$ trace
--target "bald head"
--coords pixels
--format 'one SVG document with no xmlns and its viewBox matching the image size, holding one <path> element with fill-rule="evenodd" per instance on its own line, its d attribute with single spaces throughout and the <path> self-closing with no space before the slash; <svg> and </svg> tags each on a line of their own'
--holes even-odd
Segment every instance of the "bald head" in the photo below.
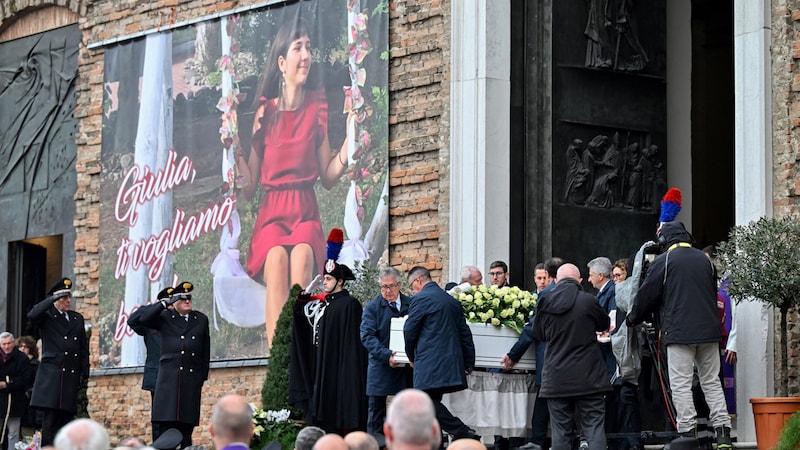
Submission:
<svg viewBox="0 0 800 450">
<path fill-rule="evenodd" d="M 54 440 L 55 447 L 59 450 L 106 450 L 110 448 L 110 439 L 106 430 L 98 423 L 93 420 L 84 418 L 73 420 L 59 430 Z"/>
<path fill-rule="evenodd" d="M 573 279 L 579 282 L 581 281 L 580 271 L 579 271 L 578 267 L 570 263 L 566 263 L 558 268 L 556 281 L 558 282 L 564 279 L 569 278 Z"/>
<path fill-rule="evenodd" d="M 485 446 L 479 441 L 474 439 L 466 438 L 454 440 L 448 447 L 448 450 L 486 450 L 486 446 Z"/>
<path fill-rule="evenodd" d="M 347 434 L 344 438 L 349 450 L 379 450 L 379 446 L 377 440 L 372 436 L 362 431 L 355 431 Z"/>
<path fill-rule="evenodd" d="M 221 448 L 235 442 L 240 442 L 249 443 L 254 431 L 252 410 L 243 397 L 236 395 L 225 395 L 219 399 L 212 409 L 211 423 L 209 429 L 209 431 L 215 444 L 216 448 Z"/>
<path fill-rule="evenodd" d="M 429 396 L 420 390 L 412 389 L 406 389 L 397 394 L 389 405 L 386 421 L 384 425 L 384 433 L 387 438 L 387 447 L 394 448 L 411 447 L 430 448 L 437 438 L 439 433 L 439 427 L 436 421 L 434 406 Z"/>
<path fill-rule="evenodd" d="M 328 433 L 323 436 L 317 440 L 313 447 L 313 450 L 348 450 L 348 446 L 344 439 L 340 436 L 332 433 Z"/>
</svg>

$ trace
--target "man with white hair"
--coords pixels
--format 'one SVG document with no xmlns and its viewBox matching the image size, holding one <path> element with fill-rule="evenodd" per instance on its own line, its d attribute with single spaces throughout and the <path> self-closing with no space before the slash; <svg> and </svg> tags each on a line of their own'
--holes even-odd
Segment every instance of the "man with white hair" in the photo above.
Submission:
<svg viewBox="0 0 800 450">
<path fill-rule="evenodd" d="M 28 406 L 25 392 L 32 378 L 32 373 L 30 361 L 26 355 L 16 348 L 14 335 L 8 332 L 1 332 L 0 337 L 0 409 L 3 413 L 2 430 L 7 430 L 7 450 L 14 450 L 17 442 L 19 442 L 21 420 Z"/>
<path fill-rule="evenodd" d="M 110 439 L 108 433 L 103 426 L 91 419 L 82 418 L 73 420 L 59 430 L 55 437 L 54 445 L 57 450 L 108 450 L 110 447 Z"/>
<path fill-rule="evenodd" d="M 433 402 L 425 392 L 415 389 L 405 389 L 396 395 L 390 404 L 388 409 L 386 422 L 384 424 L 384 433 L 386 437 L 386 447 L 391 450 L 429 450 L 437 448 L 441 441 L 440 427 L 437 421 Z"/>
</svg>

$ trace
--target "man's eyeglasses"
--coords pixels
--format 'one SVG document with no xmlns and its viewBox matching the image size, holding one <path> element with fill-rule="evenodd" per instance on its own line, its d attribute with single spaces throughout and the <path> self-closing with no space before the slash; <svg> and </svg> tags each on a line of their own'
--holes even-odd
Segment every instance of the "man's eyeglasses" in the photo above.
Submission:
<svg viewBox="0 0 800 450">
<path fill-rule="evenodd" d="M 396 284 L 389 284 L 385 285 L 380 285 L 380 289 L 383 290 L 392 290 L 398 287 L 400 285 Z"/>
<path fill-rule="evenodd" d="M 507 272 L 501 271 L 498 271 L 494 272 L 489 272 L 489 275 L 492 277 L 498 277 L 505 274 Z"/>
</svg>

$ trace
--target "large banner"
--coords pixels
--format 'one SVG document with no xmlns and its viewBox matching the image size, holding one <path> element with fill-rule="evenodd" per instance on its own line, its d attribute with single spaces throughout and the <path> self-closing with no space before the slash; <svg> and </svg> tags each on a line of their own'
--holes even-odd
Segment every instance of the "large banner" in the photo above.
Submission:
<svg viewBox="0 0 800 450">
<path fill-rule="evenodd" d="M 153 301 L 162 289 L 186 280 L 194 284 L 193 309 L 206 313 L 211 321 L 212 360 L 258 358 L 269 354 L 269 341 L 292 284 L 304 286 L 322 271 L 327 233 L 333 227 L 344 228 L 346 241 L 339 262 L 374 266 L 387 252 L 388 218 L 388 5 L 386 0 L 297 1 L 206 21 L 106 47 L 105 52 L 101 184 L 101 198 L 99 322 L 101 367 L 143 366 L 145 354 L 144 342 L 125 323 L 134 310 Z"/>
</svg>

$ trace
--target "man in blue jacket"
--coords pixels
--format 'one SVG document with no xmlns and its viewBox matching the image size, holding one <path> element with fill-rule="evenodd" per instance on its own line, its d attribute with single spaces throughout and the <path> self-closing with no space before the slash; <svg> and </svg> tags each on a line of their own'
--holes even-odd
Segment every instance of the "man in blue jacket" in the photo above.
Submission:
<svg viewBox="0 0 800 450">
<path fill-rule="evenodd" d="M 398 270 L 392 267 L 386 267 L 379 272 L 380 294 L 364 307 L 360 328 L 360 338 L 368 354 L 368 361 L 366 393 L 368 397 L 368 409 L 367 432 L 375 437 L 379 442 L 384 441 L 383 432 L 383 424 L 386 417 L 386 404 L 387 396 L 396 394 L 402 390 L 411 386 L 411 368 L 398 363 L 394 357 L 396 353 L 389 348 L 391 325 L 391 319 L 407 315 L 411 298 L 400 293 L 402 285 L 402 276 Z"/>
<path fill-rule="evenodd" d="M 408 282 L 414 294 L 412 298 L 404 331 L 406 353 L 414 368 L 414 388 L 424 391 L 429 395 L 434 403 L 437 418 L 442 429 L 453 435 L 455 439 L 468 438 L 480 440 L 479 436 L 446 408 L 441 402 L 443 394 L 462 390 L 467 387 L 466 375 L 474 369 L 475 353 L 471 332 L 464 317 L 461 304 L 432 281 L 428 269 L 417 265 L 408 273 Z"/>
</svg>

